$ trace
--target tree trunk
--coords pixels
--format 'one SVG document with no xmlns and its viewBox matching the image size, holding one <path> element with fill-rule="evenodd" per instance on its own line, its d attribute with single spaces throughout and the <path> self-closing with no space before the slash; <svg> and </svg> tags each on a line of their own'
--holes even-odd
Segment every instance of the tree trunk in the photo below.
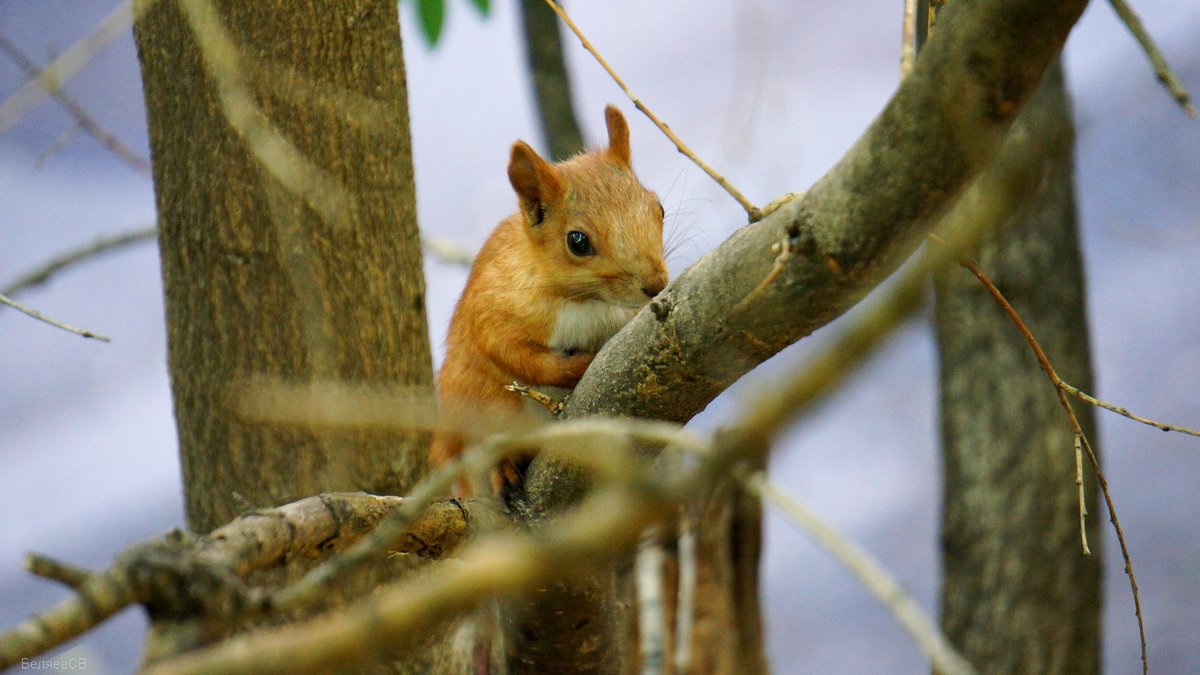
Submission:
<svg viewBox="0 0 1200 675">
<path fill-rule="evenodd" d="M 546 142 L 554 161 L 562 160 L 583 151 L 584 145 L 571 98 L 571 88 L 563 51 L 558 17 L 543 0 L 520 0 L 519 4 L 527 64 L 531 75 L 537 110 Z"/>
<path fill-rule="evenodd" d="M 270 506 L 326 491 L 360 490 L 401 495 L 424 470 L 425 436 L 373 429 L 317 430 L 301 425 L 240 420 L 236 408 L 248 382 L 263 376 L 298 383 L 335 380 L 354 385 L 412 387 L 431 396 L 432 374 L 414 193 L 404 72 L 396 5 L 365 0 L 349 2 L 181 2 L 156 2 L 137 23 L 135 32 L 147 102 L 168 328 L 168 353 L 190 528 L 205 533 L 249 507 Z"/>
<path fill-rule="evenodd" d="M 1023 338 L 976 278 L 962 270 L 949 269 L 937 279 L 935 317 L 940 357 L 941 412 L 944 461 L 942 626 L 951 640 L 981 672 L 1097 673 L 1100 659 L 1100 515 L 1096 510 L 1095 480 L 1087 480 L 1091 557 L 1081 553 L 1072 433 L 1054 391 Z M 1073 130 L 1060 64 L 1054 64 L 1012 133 L 1027 135 L 1026 150 L 1040 163 L 1042 180 L 1017 213 L 975 253 L 979 264 L 1021 314 L 1063 379 L 1088 391 L 1091 387 L 1087 324 L 1073 189 Z M 1076 409 L 1086 433 L 1095 443 L 1092 409 L 1081 405 Z"/>
</svg>

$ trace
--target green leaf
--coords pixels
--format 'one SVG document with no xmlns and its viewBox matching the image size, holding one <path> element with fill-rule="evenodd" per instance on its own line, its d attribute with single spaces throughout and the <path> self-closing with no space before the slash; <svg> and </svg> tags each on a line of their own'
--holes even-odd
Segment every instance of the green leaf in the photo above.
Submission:
<svg viewBox="0 0 1200 675">
<path fill-rule="evenodd" d="M 417 0 L 417 13 L 422 33 L 428 45 L 432 47 L 436 45 L 442 33 L 445 21 L 445 0 Z"/>
<path fill-rule="evenodd" d="M 473 6 L 477 9 L 482 16 L 487 17 L 490 11 L 490 0 L 469 0 Z"/>
</svg>

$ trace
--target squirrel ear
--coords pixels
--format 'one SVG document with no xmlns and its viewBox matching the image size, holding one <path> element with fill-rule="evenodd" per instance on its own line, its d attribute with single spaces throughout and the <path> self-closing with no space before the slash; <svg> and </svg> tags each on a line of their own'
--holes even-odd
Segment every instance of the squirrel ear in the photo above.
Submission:
<svg viewBox="0 0 1200 675">
<path fill-rule="evenodd" d="M 609 140 L 609 146 L 607 150 L 607 154 L 621 164 L 631 168 L 631 155 L 628 125 L 623 115 L 616 106 L 609 104 L 605 109 L 605 117 Z"/>
<path fill-rule="evenodd" d="M 532 226 L 540 224 L 546 206 L 557 202 L 563 195 L 565 191 L 557 169 L 538 155 L 529 145 L 522 141 L 517 141 L 512 147 L 508 171 L 509 180 L 519 198 L 522 210 L 526 213 Z"/>
</svg>

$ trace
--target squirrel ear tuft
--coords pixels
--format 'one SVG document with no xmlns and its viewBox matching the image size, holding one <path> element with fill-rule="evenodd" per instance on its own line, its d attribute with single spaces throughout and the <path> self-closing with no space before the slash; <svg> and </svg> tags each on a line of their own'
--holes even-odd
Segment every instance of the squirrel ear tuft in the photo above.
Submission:
<svg viewBox="0 0 1200 675">
<path fill-rule="evenodd" d="M 537 154 L 529 145 L 522 141 L 517 141 L 512 147 L 508 171 L 509 180 L 517 194 L 523 211 L 529 214 L 539 213 L 547 205 L 553 204 L 561 199 L 565 191 L 557 169 Z M 539 223 L 531 220 L 534 225 Z"/>
<path fill-rule="evenodd" d="M 631 154 L 629 132 L 629 127 L 623 115 L 616 106 L 611 104 L 605 107 L 605 117 L 609 140 L 608 155 L 622 165 L 631 168 Z"/>
</svg>

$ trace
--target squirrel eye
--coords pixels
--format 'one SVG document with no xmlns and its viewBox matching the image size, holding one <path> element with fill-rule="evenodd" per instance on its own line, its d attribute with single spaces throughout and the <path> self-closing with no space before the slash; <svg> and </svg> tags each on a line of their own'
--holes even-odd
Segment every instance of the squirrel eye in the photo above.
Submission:
<svg viewBox="0 0 1200 675">
<path fill-rule="evenodd" d="M 579 231 L 570 231 L 567 235 L 567 246 L 571 253 L 580 257 L 595 255 L 595 251 L 588 236 L 584 233 Z"/>
</svg>

